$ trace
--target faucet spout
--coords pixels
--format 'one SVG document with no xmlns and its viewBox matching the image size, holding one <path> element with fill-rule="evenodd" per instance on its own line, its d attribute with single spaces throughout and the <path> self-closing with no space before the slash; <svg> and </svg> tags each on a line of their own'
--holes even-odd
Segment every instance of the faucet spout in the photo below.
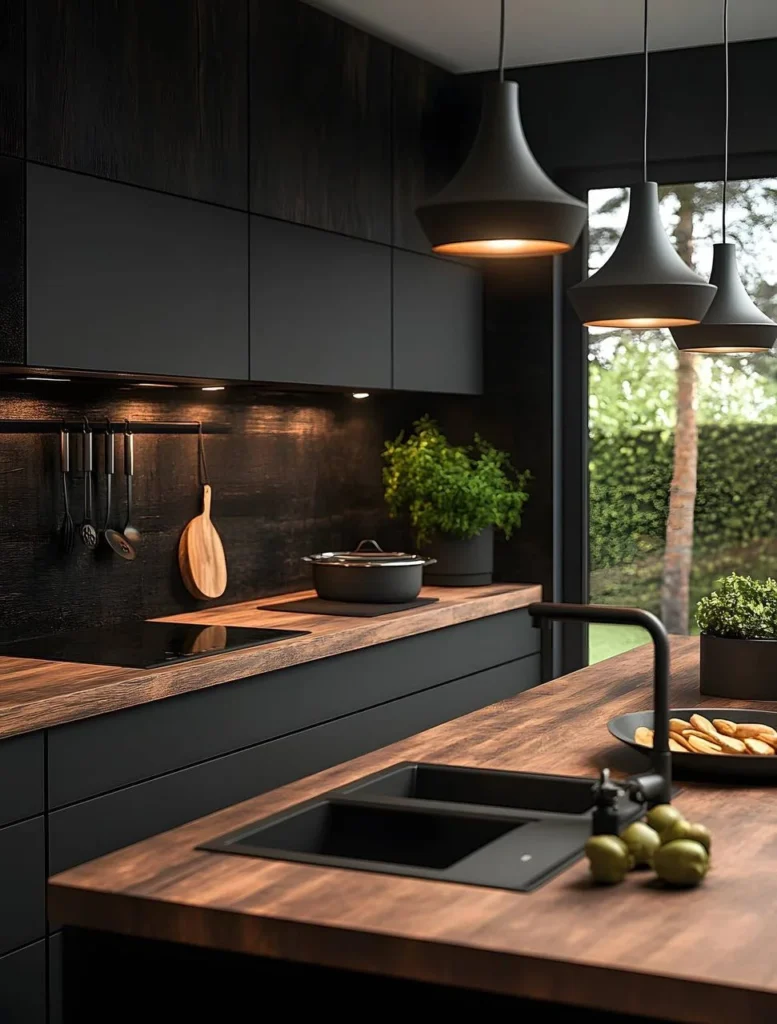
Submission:
<svg viewBox="0 0 777 1024">
<path fill-rule="evenodd" d="M 547 602 L 538 602 L 530 605 L 528 610 L 537 627 L 540 620 L 560 620 L 610 624 L 640 626 L 650 634 L 654 648 L 653 696 L 654 714 L 654 740 L 651 754 L 652 774 L 637 777 L 630 783 L 634 792 L 651 805 L 671 801 L 671 753 L 669 749 L 669 677 L 670 657 L 668 633 L 660 620 L 650 612 L 635 608 L 613 606 Z"/>
</svg>

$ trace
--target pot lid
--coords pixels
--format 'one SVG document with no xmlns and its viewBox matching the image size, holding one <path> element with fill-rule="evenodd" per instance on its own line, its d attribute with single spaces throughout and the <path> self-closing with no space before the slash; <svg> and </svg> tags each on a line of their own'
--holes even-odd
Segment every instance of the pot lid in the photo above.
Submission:
<svg viewBox="0 0 777 1024">
<path fill-rule="evenodd" d="M 325 552 L 308 556 L 303 560 L 317 564 L 352 566 L 407 566 L 423 564 L 427 564 L 429 560 L 421 556 L 403 552 L 390 552 L 384 551 L 375 540 L 362 540 L 354 551 Z"/>
</svg>

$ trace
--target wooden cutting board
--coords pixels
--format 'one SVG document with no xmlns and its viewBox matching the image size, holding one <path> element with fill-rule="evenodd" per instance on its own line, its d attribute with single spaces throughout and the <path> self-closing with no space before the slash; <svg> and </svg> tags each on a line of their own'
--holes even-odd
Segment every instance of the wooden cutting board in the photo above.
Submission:
<svg viewBox="0 0 777 1024">
<path fill-rule="evenodd" d="M 227 568 L 226 559 L 221 539 L 210 518 L 212 489 L 207 483 L 203 488 L 203 512 L 188 523 L 181 536 L 178 549 L 178 562 L 183 582 L 189 592 L 196 598 L 204 600 L 220 597 L 226 591 L 227 581 Z"/>
</svg>

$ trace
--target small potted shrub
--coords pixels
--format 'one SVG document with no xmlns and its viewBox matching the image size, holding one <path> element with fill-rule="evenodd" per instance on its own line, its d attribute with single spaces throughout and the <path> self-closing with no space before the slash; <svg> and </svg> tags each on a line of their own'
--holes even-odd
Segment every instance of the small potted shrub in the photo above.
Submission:
<svg viewBox="0 0 777 1024">
<path fill-rule="evenodd" d="M 716 589 L 700 601 L 697 610 L 697 622 L 701 631 L 700 690 L 706 695 L 749 700 L 777 700 L 777 581 L 771 578 L 763 581 L 733 573 L 720 581 Z"/>
<path fill-rule="evenodd" d="M 425 583 L 452 586 L 483 585 L 493 581 L 493 535 L 496 528 L 508 538 L 520 524 L 522 511 L 528 496 L 526 486 L 531 474 L 519 473 L 512 467 L 508 454 L 498 450 L 476 434 L 472 445 L 458 446 L 450 443 L 433 420 L 426 416 L 415 423 L 412 433 L 406 437 L 403 431 L 393 442 L 386 442 L 383 453 L 385 498 L 391 518 L 407 513 L 419 547 L 425 555 L 436 559 L 436 563 L 424 572 Z"/>
</svg>

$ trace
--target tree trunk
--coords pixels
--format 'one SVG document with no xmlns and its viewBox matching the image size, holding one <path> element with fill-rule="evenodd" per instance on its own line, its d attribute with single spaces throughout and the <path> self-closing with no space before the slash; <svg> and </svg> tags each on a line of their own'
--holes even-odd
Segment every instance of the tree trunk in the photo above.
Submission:
<svg viewBox="0 0 777 1024">
<path fill-rule="evenodd" d="M 661 618 L 669 633 L 688 634 L 690 577 L 692 564 L 694 517 L 697 475 L 697 430 L 695 406 L 697 377 L 696 372 L 696 354 L 680 351 L 677 374 L 677 405 L 674 452 L 674 465 L 669 502 L 661 594 Z"/>
<path fill-rule="evenodd" d="M 693 549 L 694 511 L 696 498 L 698 442 L 696 417 L 697 355 L 681 351 L 678 355 L 677 378 L 676 416 L 673 475 L 670 492 L 661 593 L 661 618 L 669 633 L 687 634 L 689 622 L 689 596 Z M 693 184 L 673 189 L 679 201 L 679 220 L 675 230 L 678 253 L 693 268 Z"/>
</svg>

